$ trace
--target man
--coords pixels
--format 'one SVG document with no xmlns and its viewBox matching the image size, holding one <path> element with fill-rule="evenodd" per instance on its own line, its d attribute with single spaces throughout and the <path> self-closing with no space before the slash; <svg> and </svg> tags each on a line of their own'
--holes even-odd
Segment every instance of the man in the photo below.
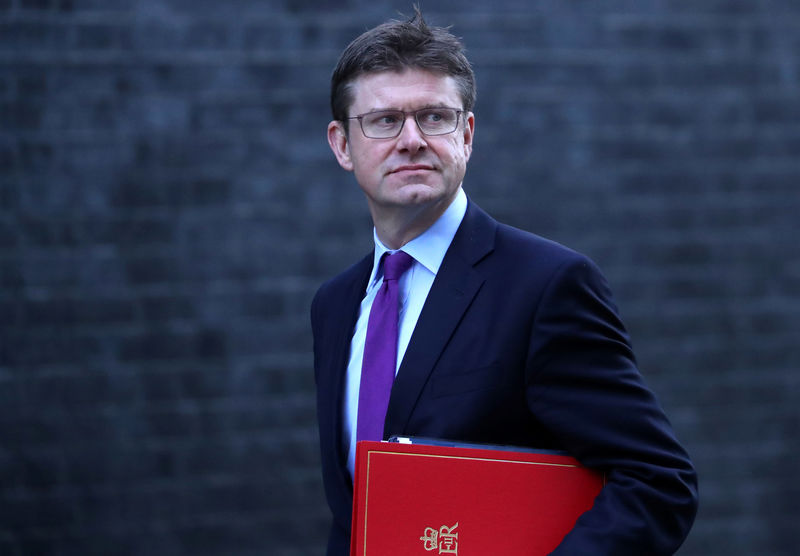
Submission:
<svg viewBox="0 0 800 556">
<path fill-rule="evenodd" d="M 321 287 L 311 306 L 323 475 L 327 498 L 334 516 L 327 549 L 330 556 L 348 555 L 352 500 L 352 478 L 356 440 L 409 435 L 563 450 L 607 474 L 607 486 L 554 553 L 584 555 L 671 554 L 681 545 L 693 521 L 697 503 L 695 471 L 652 393 L 645 387 L 605 280 L 590 260 L 558 244 L 496 222 L 467 198 L 461 186 L 473 145 L 475 80 L 459 41 L 444 29 L 427 26 L 418 10 L 410 22 L 391 21 L 361 35 L 346 48 L 332 76 L 332 121 L 328 127 L 328 141 L 341 167 L 352 172 L 365 195 L 374 224 L 375 251 Z M 380 320 L 387 306 L 399 311 L 392 323 L 374 333 L 371 312 Z M 375 355 L 389 351 L 389 383 L 376 378 L 385 366 Z M 389 335 L 391 339 L 380 348 L 372 347 Z"/>
</svg>

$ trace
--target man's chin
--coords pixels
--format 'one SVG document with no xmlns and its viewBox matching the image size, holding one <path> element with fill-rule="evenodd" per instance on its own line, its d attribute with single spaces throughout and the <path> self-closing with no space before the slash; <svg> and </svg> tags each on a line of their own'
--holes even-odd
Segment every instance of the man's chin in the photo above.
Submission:
<svg viewBox="0 0 800 556">
<path fill-rule="evenodd" d="M 398 189 L 395 196 L 398 205 L 404 205 L 408 206 L 421 205 L 437 202 L 444 197 L 444 193 L 441 188 L 422 183 L 406 184 Z"/>
</svg>

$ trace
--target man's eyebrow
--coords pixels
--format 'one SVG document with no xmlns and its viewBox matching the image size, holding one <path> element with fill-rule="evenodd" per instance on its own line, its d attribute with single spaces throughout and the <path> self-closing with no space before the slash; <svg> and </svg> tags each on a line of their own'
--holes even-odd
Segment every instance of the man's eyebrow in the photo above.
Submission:
<svg viewBox="0 0 800 556">
<path fill-rule="evenodd" d="M 391 111 L 397 111 L 399 112 L 403 110 L 399 108 L 389 107 L 376 107 L 371 109 L 366 113 L 378 112 Z"/>
<path fill-rule="evenodd" d="M 378 112 L 389 111 L 404 112 L 408 112 L 408 113 L 426 109 L 445 108 L 452 108 L 442 103 L 429 103 L 412 110 L 405 110 L 401 108 L 393 107 L 382 107 L 372 108 L 368 110 L 365 114 L 369 113 Z"/>
</svg>

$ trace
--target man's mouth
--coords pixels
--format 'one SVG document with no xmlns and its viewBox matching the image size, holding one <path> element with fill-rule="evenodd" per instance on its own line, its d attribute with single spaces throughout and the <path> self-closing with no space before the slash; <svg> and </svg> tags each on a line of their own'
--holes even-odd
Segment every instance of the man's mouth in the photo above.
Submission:
<svg viewBox="0 0 800 556">
<path fill-rule="evenodd" d="M 393 169 L 389 173 L 409 172 L 418 171 L 430 171 L 434 169 L 430 166 L 421 164 L 415 164 L 411 165 L 404 165 Z"/>
</svg>

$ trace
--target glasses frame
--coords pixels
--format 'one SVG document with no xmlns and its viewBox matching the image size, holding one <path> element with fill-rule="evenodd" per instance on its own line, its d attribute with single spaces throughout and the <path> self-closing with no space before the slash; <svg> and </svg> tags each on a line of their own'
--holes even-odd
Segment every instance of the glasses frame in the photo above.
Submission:
<svg viewBox="0 0 800 556">
<path fill-rule="evenodd" d="M 413 116 L 418 129 L 423 135 L 431 137 L 447 135 L 456 131 L 459 126 L 461 114 L 465 113 L 465 110 L 451 107 L 443 107 L 427 107 L 408 112 L 401 110 L 390 109 L 376 110 L 361 114 L 356 116 L 345 118 L 345 120 L 358 120 L 363 135 L 368 138 L 373 139 L 394 139 L 400 135 L 409 116 Z M 403 114 L 402 122 L 395 135 L 384 137 L 374 137 L 367 134 L 364 129 L 363 122 L 363 118 L 376 113 L 390 113 Z M 418 120 L 418 113 L 437 109 L 443 109 L 455 111 L 456 115 L 455 125 L 453 129 L 449 131 L 441 133 L 428 133 L 423 130 Z"/>
</svg>

